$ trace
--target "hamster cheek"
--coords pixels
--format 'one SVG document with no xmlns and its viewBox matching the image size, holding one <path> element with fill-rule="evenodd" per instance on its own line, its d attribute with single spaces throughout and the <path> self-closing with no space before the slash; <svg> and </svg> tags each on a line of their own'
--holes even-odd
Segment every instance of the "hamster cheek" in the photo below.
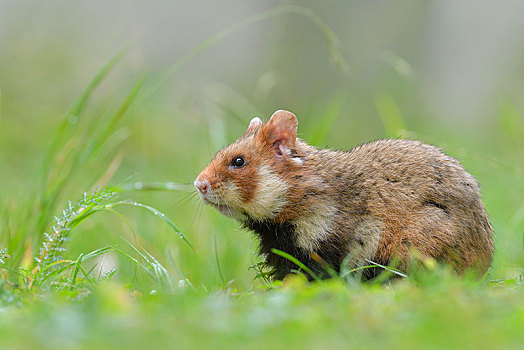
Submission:
<svg viewBox="0 0 524 350">
<path fill-rule="evenodd" d="M 240 191 L 238 187 L 234 181 L 228 181 L 224 182 L 221 188 L 220 195 L 223 203 L 231 208 L 237 208 L 242 207 L 242 197 Z"/>
<path fill-rule="evenodd" d="M 288 186 L 285 181 L 280 178 L 268 165 L 263 165 L 258 168 L 258 180 L 256 186 L 253 184 L 253 195 L 249 200 L 243 203 L 243 208 L 248 215 L 253 219 L 257 220 L 261 220 L 273 218 L 282 208 L 286 203 L 286 197 Z"/>
</svg>

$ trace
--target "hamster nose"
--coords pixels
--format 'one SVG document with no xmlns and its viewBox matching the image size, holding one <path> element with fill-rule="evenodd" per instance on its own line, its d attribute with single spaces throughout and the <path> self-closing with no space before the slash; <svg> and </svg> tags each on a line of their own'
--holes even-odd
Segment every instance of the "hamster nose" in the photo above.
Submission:
<svg viewBox="0 0 524 350">
<path fill-rule="evenodd" d="M 208 180 L 200 180 L 196 179 L 194 182 L 194 185 L 202 194 L 206 194 L 209 188 L 209 184 L 210 185 Z"/>
</svg>

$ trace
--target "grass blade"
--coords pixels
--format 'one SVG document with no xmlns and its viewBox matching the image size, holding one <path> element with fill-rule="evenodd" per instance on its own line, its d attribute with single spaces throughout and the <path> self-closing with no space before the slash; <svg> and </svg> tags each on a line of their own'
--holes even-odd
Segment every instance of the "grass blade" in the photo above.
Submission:
<svg viewBox="0 0 524 350">
<path fill-rule="evenodd" d="M 192 250 L 196 252 L 196 250 L 174 223 L 162 212 L 152 207 L 135 201 L 129 200 L 122 201 L 111 203 L 106 205 L 105 208 L 112 208 L 116 206 L 124 205 L 128 205 L 140 207 L 145 209 L 151 212 L 155 215 L 159 217 L 171 227 L 177 234 Z"/>
<path fill-rule="evenodd" d="M 277 249 L 273 248 L 272 250 L 271 248 L 272 254 L 273 253 L 287 259 L 288 260 L 292 262 L 308 273 L 311 277 L 317 281 L 318 281 L 322 280 L 313 272 L 310 269 L 297 259 L 291 255 L 287 253 Z"/>
<path fill-rule="evenodd" d="M 220 264 L 217 245 L 216 234 L 214 237 L 214 244 L 215 258 L 219 275 L 221 282 L 221 286 L 222 288 L 225 284 L 225 281 L 222 270 Z"/>
<path fill-rule="evenodd" d="M 375 99 L 375 106 L 380 117 L 387 135 L 394 138 L 399 137 L 405 134 L 406 128 L 404 118 L 395 100 L 391 96 L 387 95 L 381 95 Z"/>
<path fill-rule="evenodd" d="M 365 266 L 360 266 L 346 271 L 339 275 L 340 278 L 344 278 L 351 273 L 366 269 L 370 268 L 381 267 L 378 265 L 367 265 Z"/>
<path fill-rule="evenodd" d="M 373 265 L 375 265 L 379 267 L 392 273 L 405 278 L 409 278 L 409 276 L 396 269 L 374 262 L 368 259 L 365 259 L 367 262 Z"/>
<path fill-rule="evenodd" d="M 192 184 L 182 184 L 171 182 L 154 182 L 150 183 L 137 182 L 133 183 L 127 183 L 119 185 L 114 188 L 115 192 L 145 191 L 172 191 L 193 192 L 195 189 Z"/>
<path fill-rule="evenodd" d="M 75 102 L 66 115 L 59 127 L 58 131 L 46 153 L 43 164 L 44 186 L 46 185 L 48 171 L 51 160 L 55 155 L 59 145 L 63 138 L 68 125 L 70 125 L 72 116 L 77 118 L 81 115 L 85 108 L 94 91 L 126 54 L 129 48 L 125 47 L 116 53 L 97 73 L 80 96 Z"/>
<path fill-rule="evenodd" d="M 74 267 L 72 275 L 70 279 L 70 289 L 73 290 L 76 284 L 76 279 L 79 271 L 81 267 L 81 265 L 83 261 L 83 254 L 80 254 L 80 255 L 77 259 L 74 265 Z"/>
<path fill-rule="evenodd" d="M 342 93 L 338 93 L 330 102 L 328 107 L 323 116 L 318 123 L 317 123 L 311 138 L 310 139 L 312 144 L 319 145 L 323 144 L 325 142 L 327 134 L 331 129 L 334 122 L 338 116 L 346 100 L 346 96 Z"/>
<path fill-rule="evenodd" d="M 175 269 L 182 279 L 183 283 L 189 285 L 193 290 L 197 290 L 196 289 L 192 283 L 185 275 L 180 269 L 175 262 L 170 250 L 168 250 L 167 253 L 169 259 L 172 265 Z"/>
<path fill-rule="evenodd" d="M 72 140 L 71 137 L 66 137 L 66 132 L 69 126 L 75 124 L 71 120 L 78 120 L 85 110 L 87 105 L 95 90 L 104 80 L 117 64 L 118 64 L 128 51 L 129 47 L 124 47 L 108 62 L 102 67 L 88 85 L 82 94 L 74 103 L 59 126 L 57 132 L 46 151 L 42 165 L 42 171 L 41 190 L 38 207 L 38 216 L 36 220 L 36 232 L 41 232 L 45 230 L 49 222 L 50 213 L 53 212 L 57 204 L 59 196 L 71 175 L 79 164 L 78 159 L 83 152 L 81 150 L 75 153 L 76 156 L 70 164 L 68 169 L 61 168 L 54 172 L 56 174 L 66 174 L 58 177 L 55 183 L 50 179 L 51 169 L 56 159 L 61 144 Z"/>
</svg>

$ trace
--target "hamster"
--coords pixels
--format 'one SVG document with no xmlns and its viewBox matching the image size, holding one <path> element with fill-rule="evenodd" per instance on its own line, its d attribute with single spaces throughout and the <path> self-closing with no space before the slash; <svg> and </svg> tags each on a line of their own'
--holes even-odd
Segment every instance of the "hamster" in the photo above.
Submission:
<svg viewBox="0 0 524 350">
<path fill-rule="evenodd" d="M 494 249 L 491 225 L 481 199 L 479 187 L 473 176 L 466 172 L 456 159 L 446 155 L 438 148 L 416 141 L 400 139 L 385 139 L 358 146 L 349 151 L 318 149 L 297 138 L 298 120 L 290 111 L 278 110 L 266 124 L 258 118 L 253 118 L 243 136 L 217 153 L 208 166 L 199 174 L 194 183 L 203 202 L 214 207 L 223 214 L 239 221 L 242 226 L 254 232 L 260 239 L 260 253 L 266 258 L 266 264 L 273 268 L 273 279 L 281 279 L 298 266 L 271 251 L 275 248 L 292 255 L 316 273 L 325 277 L 326 263 L 339 272 L 343 260 L 352 268 L 369 264 L 368 260 L 384 265 L 393 265 L 406 272 L 414 262 L 413 251 L 451 266 L 459 273 L 471 270 L 483 275 L 490 266 Z M 372 278 L 377 271 L 365 269 L 368 278 Z"/>
</svg>

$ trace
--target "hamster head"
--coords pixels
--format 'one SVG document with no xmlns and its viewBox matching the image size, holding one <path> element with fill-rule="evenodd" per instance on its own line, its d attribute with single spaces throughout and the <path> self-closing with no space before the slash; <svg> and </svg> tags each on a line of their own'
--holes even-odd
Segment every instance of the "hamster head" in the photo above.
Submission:
<svg viewBox="0 0 524 350">
<path fill-rule="evenodd" d="M 286 175 L 291 170 L 301 167 L 301 160 L 295 150 L 297 128 L 298 124 L 297 119 L 293 113 L 281 110 L 275 112 L 269 121 L 265 124 L 258 118 L 253 118 L 243 136 L 233 143 L 219 151 L 207 167 L 199 174 L 194 183 L 203 202 L 216 208 L 223 214 L 237 219 L 241 221 L 250 220 L 261 221 L 273 218 L 278 215 L 287 203 L 287 195 L 291 185 L 286 182 Z"/>
</svg>

